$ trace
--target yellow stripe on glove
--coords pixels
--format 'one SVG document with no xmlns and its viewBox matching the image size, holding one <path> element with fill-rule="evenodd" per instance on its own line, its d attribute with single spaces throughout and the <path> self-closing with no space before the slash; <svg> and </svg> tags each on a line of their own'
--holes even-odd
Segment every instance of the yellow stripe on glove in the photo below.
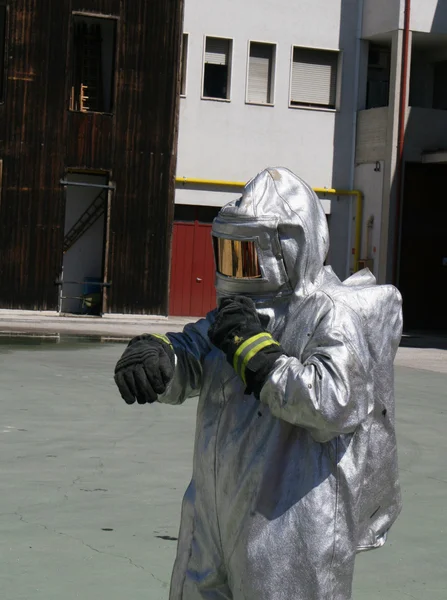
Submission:
<svg viewBox="0 0 447 600">
<path fill-rule="evenodd" d="M 151 334 L 152 336 L 161 340 L 166 343 L 172 348 L 173 348 L 173 346 L 170 340 L 166 335 L 158 334 Z"/>
<path fill-rule="evenodd" d="M 245 377 L 245 374 L 248 363 L 258 352 L 269 346 L 275 345 L 277 346 L 281 345 L 268 333 L 265 332 L 248 338 L 237 350 L 234 356 L 233 363 L 234 370 L 239 374 L 245 384 L 247 384 Z"/>
</svg>

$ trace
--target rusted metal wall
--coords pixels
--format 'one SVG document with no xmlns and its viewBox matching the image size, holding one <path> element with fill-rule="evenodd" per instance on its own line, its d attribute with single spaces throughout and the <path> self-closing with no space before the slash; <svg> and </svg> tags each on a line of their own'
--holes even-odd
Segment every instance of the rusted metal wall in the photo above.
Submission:
<svg viewBox="0 0 447 600">
<path fill-rule="evenodd" d="M 117 120 L 112 178 L 116 183 L 117 191 L 111 214 L 110 277 L 113 282 L 110 295 L 110 311 L 117 312 L 167 314 L 168 298 L 169 258 L 174 207 L 175 169 L 179 90 L 180 47 L 183 23 L 182 14 L 182 0 L 152 0 L 140 1 L 128 0 L 124 5 L 120 28 L 121 40 L 118 59 L 116 112 L 122 116 Z M 130 159 L 133 165 L 132 169 L 122 168 Z"/>
<path fill-rule="evenodd" d="M 0 308 L 55 309 L 57 302 L 57 289 L 54 284 L 62 256 L 63 216 L 62 192 L 59 181 L 63 168 L 64 153 L 65 77 L 68 19 L 67 8 L 61 0 L 18 0 L 9 3 L 7 62 L 7 79 L 4 104 L 0 108 L 0 157 L 3 161 L 3 177 L 0 210 Z"/>
<path fill-rule="evenodd" d="M 6 103 L 0 107 L 0 159 L 4 160 L 2 194 L 0 209 L 0 308 L 56 309 L 57 305 L 57 289 L 54 283 L 61 269 L 65 197 L 59 181 L 68 169 L 106 170 L 117 187 L 111 203 L 107 273 L 112 285 L 107 295 L 107 311 L 121 313 L 166 314 L 168 302 L 169 257 L 173 214 L 178 107 L 178 75 L 182 24 L 183 0 L 16 0 L 10 3 L 10 11 Z M 118 17 L 114 104 L 113 115 L 69 112 L 71 14 L 74 10 Z"/>
</svg>

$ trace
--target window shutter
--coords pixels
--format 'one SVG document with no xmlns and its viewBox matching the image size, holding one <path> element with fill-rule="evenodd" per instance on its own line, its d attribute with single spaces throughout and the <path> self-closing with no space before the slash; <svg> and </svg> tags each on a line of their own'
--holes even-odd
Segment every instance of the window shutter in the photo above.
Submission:
<svg viewBox="0 0 447 600">
<path fill-rule="evenodd" d="M 316 50 L 300 48 L 294 48 L 293 59 L 291 101 L 294 103 L 316 106 L 322 106 L 335 107 L 336 95 L 338 53 L 333 51 Z"/>
<path fill-rule="evenodd" d="M 247 98 L 248 102 L 271 103 L 270 92 L 271 84 L 272 62 L 273 48 L 271 44 L 251 43 L 250 48 L 248 80 Z"/>
<path fill-rule="evenodd" d="M 229 47 L 229 39 L 213 38 L 208 37 L 206 40 L 205 59 L 205 63 L 209 64 L 222 65 L 228 65 Z"/>
</svg>

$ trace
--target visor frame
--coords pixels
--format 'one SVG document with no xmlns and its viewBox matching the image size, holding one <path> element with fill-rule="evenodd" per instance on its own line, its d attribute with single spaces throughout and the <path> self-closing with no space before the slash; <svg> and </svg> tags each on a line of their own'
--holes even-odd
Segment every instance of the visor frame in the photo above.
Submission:
<svg viewBox="0 0 447 600">
<path fill-rule="evenodd" d="M 278 229 L 278 219 L 274 217 L 253 217 L 234 219 L 226 215 L 219 214 L 214 220 L 211 233 L 212 237 L 221 238 L 237 241 L 254 241 L 262 277 L 247 279 L 242 279 L 224 275 L 219 272 L 216 264 L 216 290 L 219 296 L 229 296 L 237 294 L 263 297 L 290 294 L 292 290 L 284 262 Z"/>
</svg>

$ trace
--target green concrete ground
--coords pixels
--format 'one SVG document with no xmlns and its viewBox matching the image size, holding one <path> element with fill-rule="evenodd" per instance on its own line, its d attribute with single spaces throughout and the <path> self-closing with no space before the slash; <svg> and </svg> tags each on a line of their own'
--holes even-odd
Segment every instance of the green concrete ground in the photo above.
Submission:
<svg viewBox="0 0 447 600">
<path fill-rule="evenodd" d="M 113 366 L 124 348 L 123 344 L 101 344 L 94 340 L 66 338 L 29 339 L 0 337 L 0 599 L 5 600 L 166 600 L 177 537 L 181 498 L 190 476 L 196 403 L 175 407 L 128 407 L 120 400 L 112 379 Z M 445 351 L 405 348 L 397 361 L 396 378 L 401 474 L 405 506 L 385 549 L 359 556 L 356 574 L 354 600 L 445 600 L 447 596 L 447 380 Z M 435 352 L 437 362 L 431 362 L 429 352 Z M 412 368 L 422 364 L 426 370 Z"/>
</svg>

